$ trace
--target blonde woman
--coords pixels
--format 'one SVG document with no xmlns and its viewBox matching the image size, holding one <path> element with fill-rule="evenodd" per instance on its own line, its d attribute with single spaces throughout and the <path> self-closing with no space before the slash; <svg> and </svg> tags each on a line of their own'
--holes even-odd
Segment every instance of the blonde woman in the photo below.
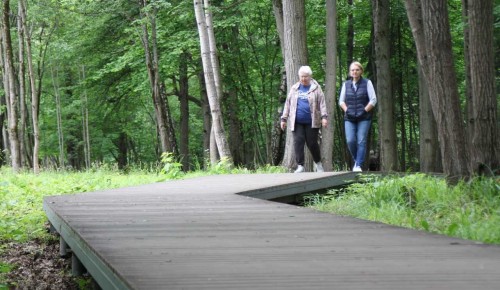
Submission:
<svg viewBox="0 0 500 290">
<path fill-rule="evenodd" d="M 347 145 L 353 159 L 354 163 L 353 171 L 361 173 L 364 162 L 367 144 L 367 136 L 370 128 L 372 116 L 372 111 L 377 103 L 377 99 L 372 82 L 368 79 L 362 77 L 363 71 L 363 66 L 358 62 L 352 62 L 349 68 L 349 75 L 351 79 L 345 82 L 342 87 L 339 98 L 339 104 L 344 112 L 344 121 Z"/>
</svg>

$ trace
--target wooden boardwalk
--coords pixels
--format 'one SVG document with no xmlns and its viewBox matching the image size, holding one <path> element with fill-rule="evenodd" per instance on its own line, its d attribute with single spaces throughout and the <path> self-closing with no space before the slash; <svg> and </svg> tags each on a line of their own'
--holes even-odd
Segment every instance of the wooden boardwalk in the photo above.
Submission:
<svg viewBox="0 0 500 290">
<path fill-rule="evenodd" d="M 83 194 L 48 197 L 44 199 L 44 208 L 50 221 L 73 252 L 103 289 L 430 289 L 500 289 L 500 247 L 395 227 L 377 223 L 319 212 L 306 208 L 264 200 L 338 185 L 354 178 L 355 173 L 305 173 L 301 174 L 269 174 L 219 175 Z"/>
</svg>

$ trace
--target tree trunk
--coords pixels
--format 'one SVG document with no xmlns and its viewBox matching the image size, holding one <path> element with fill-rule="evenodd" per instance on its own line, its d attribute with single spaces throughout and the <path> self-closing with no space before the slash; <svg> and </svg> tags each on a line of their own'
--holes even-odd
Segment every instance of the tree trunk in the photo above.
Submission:
<svg viewBox="0 0 500 290">
<path fill-rule="evenodd" d="M 144 20 L 141 25 L 142 31 L 141 39 L 144 50 L 148 74 L 152 92 L 152 96 L 155 112 L 158 131 L 162 152 L 170 152 L 174 153 L 174 149 L 169 140 L 168 125 L 165 100 L 161 97 L 161 80 L 158 63 L 159 59 L 156 37 L 156 8 L 146 9 L 149 0 L 139 0 L 141 11 L 141 18 L 149 20 L 151 27 L 151 40 L 150 38 L 147 24 Z M 143 9 L 147 10 L 149 12 L 142 12 Z"/>
<path fill-rule="evenodd" d="M 213 131 L 220 157 L 228 160 L 231 165 L 233 163 L 232 158 L 228 143 L 225 134 L 220 103 L 217 93 L 217 89 L 214 76 L 219 72 L 214 72 L 214 68 L 210 54 L 209 33 L 201 0 L 194 0 L 194 7 L 200 40 L 201 53 L 205 78 L 207 93 L 211 111 Z"/>
<path fill-rule="evenodd" d="M 329 124 L 327 128 L 322 128 L 322 132 L 321 153 L 323 166 L 326 171 L 333 171 L 333 150 L 335 122 L 336 94 L 336 70 L 337 48 L 337 8 L 335 0 L 326 0 L 326 61 L 325 84 L 325 100 L 329 116 L 328 118 Z"/>
<path fill-rule="evenodd" d="M 183 171 L 189 171 L 189 166 L 190 162 L 189 157 L 189 104 L 188 99 L 189 95 L 188 72 L 187 61 L 189 56 L 189 52 L 184 52 L 180 55 L 179 72 L 179 95 L 178 95 L 180 106 L 180 132 L 179 145 L 180 157 L 182 165 Z"/>
<path fill-rule="evenodd" d="M 19 92 L 19 98 L 20 102 L 19 105 L 20 109 L 19 130 L 20 150 L 21 158 L 21 163 L 23 167 L 28 165 L 27 159 L 27 153 L 26 146 L 28 145 L 26 142 L 27 117 L 26 98 L 26 84 L 25 79 L 26 75 L 25 54 L 25 48 L 24 44 L 25 38 L 25 31 L 23 25 L 23 0 L 19 0 L 18 5 L 17 30 L 18 28 L 18 44 L 19 46 L 18 50 L 19 71 L 18 69 Z"/>
<path fill-rule="evenodd" d="M 495 175 L 494 170 L 499 170 L 500 166 L 500 157 L 499 128 L 497 120 L 498 105 L 497 94 L 495 90 L 495 83 L 494 48 L 493 44 L 494 36 L 494 29 L 493 1 L 489 0 L 478 0 L 469 2 L 469 35 L 470 39 L 469 44 L 470 68 L 472 100 L 468 105 L 470 109 L 469 121 L 471 146 L 469 151 L 471 155 L 471 168 L 474 173 L 481 174 L 490 174 Z"/>
<path fill-rule="evenodd" d="M 437 132 L 437 125 L 432 110 L 431 102 L 429 96 L 427 84 L 422 72 L 420 65 L 419 65 L 418 70 L 419 92 L 419 103 L 420 113 L 419 111 L 420 129 L 420 147 L 420 171 L 428 173 L 433 172 L 442 172 L 442 165 Z"/>
<path fill-rule="evenodd" d="M 308 64 L 307 48 L 306 43 L 306 31 L 305 0 L 297 0 L 295 1 L 283 1 L 283 16 L 285 31 L 283 44 L 285 53 L 284 57 L 285 63 L 285 67 L 287 78 L 287 96 L 291 86 L 298 81 L 298 71 L 300 66 Z M 293 148 L 293 135 L 290 129 L 290 126 L 287 126 L 287 130 L 285 150 L 282 166 L 292 169 L 296 165 L 295 156 Z"/>
<path fill-rule="evenodd" d="M 203 71 L 198 72 L 198 76 L 200 87 L 200 92 L 201 108 L 203 116 L 203 163 L 203 168 L 207 169 L 209 164 L 207 164 L 208 160 L 212 164 L 216 163 L 218 158 L 217 151 L 215 147 L 213 151 L 210 145 L 211 145 L 212 128 L 211 119 L 211 115 L 206 88 L 204 75 Z M 215 139 L 214 142 L 215 145 Z"/>
<path fill-rule="evenodd" d="M 447 0 L 421 0 L 421 11 L 412 0 L 405 0 L 408 16 L 414 37 L 423 31 L 423 41 L 416 41 L 419 61 L 422 65 L 422 69 L 427 82 L 433 113 L 437 123 L 438 135 L 444 172 L 453 182 L 461 178 L 470 176 L 470 166 L 467 151 L 467 142 L 460 108 L 458 90 L 454 66 L 447 6 Z"/>
<path fill-rule="evenodd" d="M 38 174 L 40 169 L 39 162 L 40 135 L 39 122 L 39 95 L 35 82 L 35 76 L 33 64 L 32 53 L 31 36 L 27 29 L 26 9 L 25 0 L 20 0 L 19 2 L 22 21 L 23 29 L 26 35 L 26 49 L 27 55 L 29 76 L 31 96 L 33 134 L 34 136 L 33 159 L 33 169 L 35 174 Z"/>
<path fill-rule="evenodd" d="M 19 172 L 22 166 L 21 161 L 20 143 L 18 133 L 18 115 L 17 111 L 18 103 L 18 97 L 16 93 L 12 44 L 12 38 L 11 38 L 9 17 L 10 13 L 10 0 L 3 0 L 2 27 L 2 34 L 4 65 L 4 88 L 6 96 L 6 102 L 8 121 L 8 131 L 10 147 L 10 155 L 12 168 L 14 172 Z"/>
<path fill-rule="evenodd" d="M 380 145 L 380 163 L 382 171 L 389 171 L 398 170 L 396 131 L 395 122 L 395 99 L 392 90 L 390 62 L 390 44 L 389 21 L 389 0 L 373 0 L 372 5 L 373 5 L 374 17 L 373 21 L 375 36 L 374 34 L 377 78 L 376 84 L 378 99 L 378 121 Z"/>
<path fill-rule="evenodd" d="M 81 106 L 82 114 L 82 133 L 84 145 L 84 157 L 87 170 L 91 167 L 91 149 L 90 145 L 89 126 L 88 100 L 86 88 L 84 88 L 82 99 L 82 108 Z M 85 65 L 81 69 L 82 77 L 81 81 L 85 82 L 86 76 Z"/>
<path fill-rule="evenodd" d="M 347 67 L 348 69 L 350 65 L 353 61 L 354 43 L 354 27 L 353 14 L 352 12 L 354 8 L 353 5 L 353 0 L 349 0 L 347 1 L 348 5 L 348 13 L 347 34 L 347 39 L 346 46 L 347 50 L 346 54 L 347 60 Z"/>
<path fill-rule="evenodd" d="M 59 164 L 60 168 L 65 168 L 64 139 L 64 135 L 62 125 L 62 112 L 61 107 L 60 94 L 58 82 L 58 74 L 57 67 L 55 73 L 53 64 L 51 70 L 52 76 L 52 80 L 54 89 L 55 101 L 56 105 L 57 125 L 58 136 L 59 152 Z"/>
<path fill-rule="evenodd" d="M 5 154 L 6 148 L 9 148 L 6 145 L 7 139 L 5 135 L 4 137 L 5 129 L 4 124 L 6 117 L 5 113 L 2 111 L 0 111 L 0 167 L 5 164 Z M 6 105 L 5 102 L 5 98 L 1 97 L 0 98 L 0 107 L 4 107 Z"/>
<path fill-rule="evenodd" d="M 285 135 L 283 131 L 280 126 L 280 117 L 282 114 L 283 107 L 286 100 L 287 87 L 286 72 L 283 67 L 280 89 L 278 93 L 280 102 L 279 103 L 281 104 L 276 112 L 275 117 L 273 124 L 271 140 L 272 160 L 272 164 L 276 166 L 282 162 L 284 151 L 285 144 L 284 139 Z M 273 0 L 273 9 L 275 17 L 276 25 L 280 42 L 281 53 L 283 57 L 285 56 L 284 39 L 284 30 L 283 9 L 282 0 Z"/>
</svg>

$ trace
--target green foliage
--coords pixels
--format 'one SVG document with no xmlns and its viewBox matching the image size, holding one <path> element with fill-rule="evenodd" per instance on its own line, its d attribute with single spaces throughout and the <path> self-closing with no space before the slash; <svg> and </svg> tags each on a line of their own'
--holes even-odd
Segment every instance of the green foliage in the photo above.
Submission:
<svg viewBox="0 0 500 290">
<path fill-rule="evenodd" d="M 12 241 L 21 242 L 36 238 L 47 239 L 48 235 L 44 229 L 44 224 L 47 220 L 42 207 L 43 198 L 46 196 L 66 194 L 70 194 L 137 185 L 161 181 L 163 177 L 143 171 L 133 171 L 126 174 L 101 167 L 87 172 L 43 172 L 38 175 L 29 173 L 13 174 L 9 168 L 0 168 L 0 241 Z"/>
<path fill-rule="evenodd" d="M 354 184 L 343 190 L 331 190 L 327 196 L 314 195 L 308 198 L 309 206 L 325 211 L 406 227 L 423 230 L 466 239 L 476 240 L 488 243 L 500 243 L 500 178 L 489 178 L 479 177 L 467 182 L 463 181 L 454 186 L 448 185 L 444 179 L 420 174 L 415 174 L 402 177 L 372 178 L 371 182 Z"/>
<path fill-rule="evenodd" d="M 176 158 L 172 152 L 166 152 L 162 154 L 161 159 L 162 164 L 163 162 L 163 167 L 160 171 L 169 179 L 175 179 L 179 178 L 183 176 L 182 168 L 182 164 L 176 160 Z"/>
</svg>

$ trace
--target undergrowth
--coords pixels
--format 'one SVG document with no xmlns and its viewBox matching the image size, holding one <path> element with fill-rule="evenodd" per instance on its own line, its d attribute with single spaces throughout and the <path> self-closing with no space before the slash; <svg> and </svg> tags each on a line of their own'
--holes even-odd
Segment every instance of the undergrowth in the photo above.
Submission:
<svg viewBox="0 0 500 290">
<path fill-rule="evenodd" d="M 329 191 L 327 195 L 312 195 L 308 197 L 307 202 L 308 206 L 324 211 L 415 229 L 423 230 L 460 238 L 490 243 L 500 244 L 500 177 L 493 178 L 477 177 L 469 181 L 462 181 L 453 186 L 448 185 L 444 179 L 421 174 L 415 174 L 402 177 L 370 177 L 366 182 L 353 184 L 344 189 Z"/>
</svg>

